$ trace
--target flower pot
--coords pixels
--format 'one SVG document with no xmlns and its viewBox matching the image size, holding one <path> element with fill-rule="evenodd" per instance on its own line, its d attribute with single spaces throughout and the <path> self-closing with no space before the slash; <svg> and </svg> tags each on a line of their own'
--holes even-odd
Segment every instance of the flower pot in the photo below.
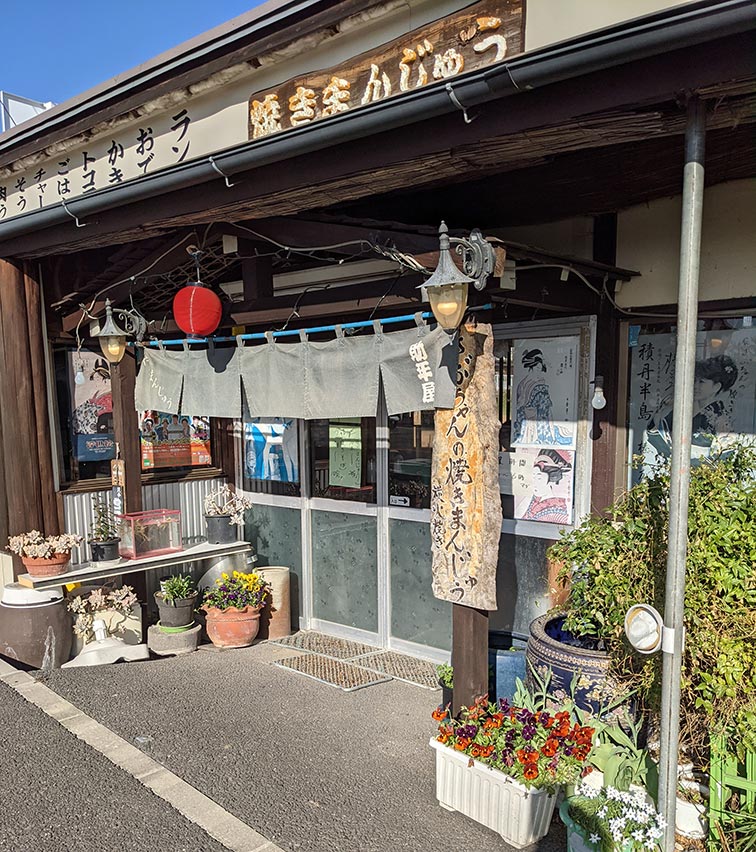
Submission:
<svg viewBox="0 0 756 852">
<path fill-rule="evenodd" d="M 113 562 L 120 559 L 119 548 L 120 538 L 115 538 L 104 541 L 89 541 L 91 560 L 92 563 Z"/>
<path fill-rule="evenodd" d="M 456 810 L 500 834 L 505 842 L 518 849 L 528 846 L 547 834 L 555 806 L 556 796 L 548 794 L 546 790 L 529 789 L 515 780 L 432 739 L 429 743 L 436 753 L 436 795 L 440 805 L 448 810 Z"/>
<path fill-rule="evenodd" d="M 580 640 L 562 629 L 564 616 L 546 614 L 531 622 L 526 654 L 527 666 L 526 684 L 530 689 L 534 687 L 531 671 L 542 673 L 549 669 L 553 672 L 549 690 L 553 693 L 561 690 L 570 695 L 571 685 L 576 675 L 575 703 L 582 709 L 595 713 L 615 695 L 616 684 L 609 674 L 610 660 L 608 653 L 585 646 Z M 618 708 L 616 712 L 623 712 L 626 708 Z"/>
<path fill-rule="evenodd" d="M 225 648 L 238 648 L 250 646 L 257 635 L 259 628 L 261 607 L 246 606 L 242 610 L 234 607 L 224 610 L 214 607 L 201 607 L 206 613 L 206 628 L 208 636 L 215 646 Z"/>
<path fill-rule="evenodd" d="M 675 823 L 676 833 L 684 837 L 692 839 L 702 839 L 708 835 L 708 805 L 704 803 L 697 803 L 689 802 L 678 796 L 676 802 L 676 812 Z M 707 803 L 709 796 L 709 787 L 692 780 L 681 780 L 680 786 L 698 793 Z"/>
<path fill-rule="evenodd" d="M 229 516 L 219 515 L 215 516 L 205 515 L 207 534 L 207 542 L 213 544 L 227 544 L 236 542 L 238 539 L 238 525 L 229 522 Z"/>
<path fill-rule="evenodd" d="M 51 559 L 39 559 L 22 556 L 21 559 L 30 576 L 40 578 L 57 576 L 66 573 L 70 557 L 70 552 L 65 553 L 56 553 Z"/>
<path fill-rule="evenodd" d="M 601 846 L 590 842 L 588 833 L 583 828 L 573 821 L 569 814 L 569 799 L 565 799 L 560 806 L 559 811 L 559 815 L 561 820 L 566 827 L 567 841 L 567 852 L 601 852 Z M 632 852 L 633 848 L 632 841 L 629 841 L 621 847 L 617 847 L 617 852 Z"/>
<path fill-rule="evenodd" d="M 165 627 L 186 627 L 191 625 L 194 620 L 194 608 L 199 593 L 195 593 L 187 598 L 177 599 L 172 602 L 167 602 L 163 597 L 162 592 L 154 592 L 154 598 L 159 610 L 161 625 Z"/>
<path fill-rule="evenodd" d="M 453 705 L 453 687 L 447 686 L 439 681 L 442 691 L 442 697 L 441 706 L 446 707 Z"/>
</svg>

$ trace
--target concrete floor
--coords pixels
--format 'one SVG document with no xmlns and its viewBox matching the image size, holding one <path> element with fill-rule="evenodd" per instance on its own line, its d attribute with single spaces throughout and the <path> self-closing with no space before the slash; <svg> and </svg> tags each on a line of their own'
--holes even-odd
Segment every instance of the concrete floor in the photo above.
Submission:
<svg viewBox="0 0 756 852">
<path fill-rule="evenodd" d="M 290 852 L 439 852 L 443 850 L 506 852 L 511 848 L 497 835 L 458 814 L 442 810 L 435 801 L 433 756 L 427 742 L 436 727 L 430 717 L 441 693 L 395 681 L 348 693 L 271 665 L 274 659 L 292 654 L 288 649 L 262 644 L 253 648 L 220 652 L 206 647 L 189 656 L 93 668 L 57 670 L 47 679 L 48 686 L 180 776 L 256 830 Z M 530 852 L 563 852 L 566 844 L 561 826 L 556 819 L 548 837 L 529 848 Z M 138 848 L 99 845 L 100 850 Z M 211 852 L 215 845 L 194 847 Z"/>
</svg>

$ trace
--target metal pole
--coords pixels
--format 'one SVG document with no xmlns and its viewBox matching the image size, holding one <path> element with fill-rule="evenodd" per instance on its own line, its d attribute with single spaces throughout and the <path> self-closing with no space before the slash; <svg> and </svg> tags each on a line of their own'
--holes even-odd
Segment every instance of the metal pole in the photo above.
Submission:
<svg viewBox="0 0 756 852">
<path fill-rule="evenodd" d="M 701 232 L 704 187 L 705 107 L 694 95 L 688 102 L 685 141 L 685 161 L 683 186 L 678 309 L 670 483 L 668 548 L 664 620 L 666 629 L 663 647 L 662 700 L 661 706 L 659 803 L 661 814 L 667 822 L 664 839 L 664 852 L 673 852 L 677 783 L 680 716 L 680 684 L 683 644 L 683 629 L 692 420 Z"/>
</svg>

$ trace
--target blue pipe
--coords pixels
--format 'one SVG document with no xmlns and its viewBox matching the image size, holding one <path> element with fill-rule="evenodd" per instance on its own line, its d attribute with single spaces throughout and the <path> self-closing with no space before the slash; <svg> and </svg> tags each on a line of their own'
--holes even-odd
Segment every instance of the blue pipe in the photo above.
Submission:
<svg viewBox="0 0 756 852">
<path fill-rule="evenodd" d="M 225 342 L 235 342 L 238 337 L 230 336 L 220 336 L 211 338 L 191 338 L 158 341 L 153 339 L 144 345 L 152 346 L 193 344 L 207 343 L 211 339 L 214 343 Z M 409 314 L 396 317 L 383 318 L 379 320 L 381 325 L 395 324 L 414 320 L 416 314 Z M 367 320 L 340 324 L 343 329 L 354 328 L 365 328 L 373 326 L 373 320 Z M 302 329 L 309 334 L 331 332 L 335 331 L 336 325 L 327 325 Z M 262 332 L 238 335 L 241 340 L 266 340 L 266 335 Z M 299 336 L 300 329 L 273 331 L 273 337 Z M 492 303 L 470 308 L 475 311 L 488 310 L 493 308 Z M 421 315 L 423 319 L 433 318 L 432 312 L 425 312 Z"/>
</svg>

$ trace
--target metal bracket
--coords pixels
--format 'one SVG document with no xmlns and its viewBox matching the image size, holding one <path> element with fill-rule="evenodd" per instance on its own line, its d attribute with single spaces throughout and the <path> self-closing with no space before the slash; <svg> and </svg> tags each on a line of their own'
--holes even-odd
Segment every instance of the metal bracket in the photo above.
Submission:
<svg viewBox="0 0 756 852">
<path fill-rule="evenodd" d="M 229 178 L 218 166 L 212 156 L 208 157 L 210 164 L 215 171 L 222 177 L 223 177 L 227 188 L 231 188 L 237 184 L 230 182 Z"/>
<path fill-rule="evenodd" d="M 86 223 L 80 223 L 79 218 L 72 212 L 68 208 L 65 199 L 61 198 L 61 203 L 65 212 L 72 218 L 74 219 L 77 228 L 81 228 L 86 227 Z"/>
<path fill-rule="evenodd" d="M 491 245 L 483 236 L 479 229 L 473 229 L 467 239 L 451 237 L 450 242 L 455 245 L 455 252 L 463 258 L 463 272 L 474 280 L 474 285 L 477 290 L 484 290 L 487 280 L 493 273 L 495 265 L 495 253 Z"/>
<path fill-rule="evenodd" d="M 455 93 L 451 84 L 447 82 L 445 88 L 452 102 L 463 114 L 463 118 L 466 124 L 470 124 L 478 116 L 468 117 L 467 108 L 461 103 Z"/>
</svg>

